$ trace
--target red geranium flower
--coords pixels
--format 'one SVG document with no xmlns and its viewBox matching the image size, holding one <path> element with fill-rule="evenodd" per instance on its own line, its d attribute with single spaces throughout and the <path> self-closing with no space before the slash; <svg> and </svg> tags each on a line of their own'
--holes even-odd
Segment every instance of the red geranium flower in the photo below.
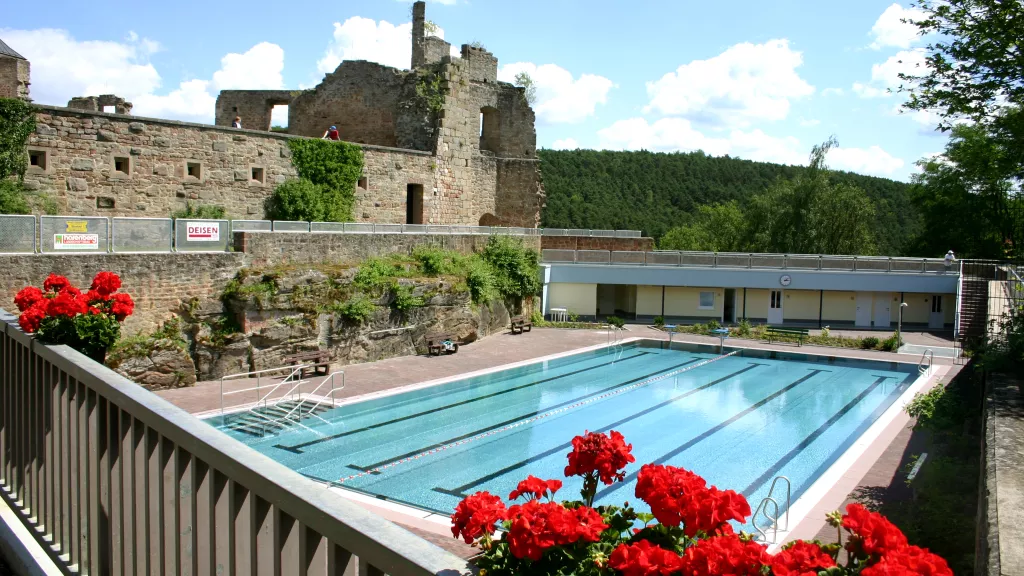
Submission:
<svg viewBox="0 0 1024 576">
<path fill-rule="evenodd" d="M 633 544 L 620 544 L 612 553 L 609 559 L 609 566 L 621 572 L 626 576 L 647 576 L 668 575 L 680 570 L 682 561 L 681 557 L 675 553 L 652 544 L 646 540 L 641 540 Z"/>
<path fill-rule="evenodd" d="M 671 466 L 647 464 L 643 466 L 638 475 L 635 494 L 650 506 L 653 514 L 661 524 L 676 527 L 683 523 L 685 534 L 692 538 L 702 531 L 707 534 L 722 532 L 727 528 L 731 531 L 728 522 L 732 520 L 744 522 L 751 512 L 748 502 L 743 496 L 731 490 L 720 490 L 715 487 L 708 488 L 704 479 L 691 471 Z"/>
<path fill-rule="evenodd" d="M 121 286 L 121 280 L 117 274 L 110 272 L 102 271 L 95 276 L 89 290 L 94 290 L 104 296 L 109 296 L 118 290 Z"/>
<path fill-rule="evenodd" d="M 842 526 L 852 533 L 854 537 L 847 542 L 846 549 L 852 553 L 862 552 L 869 556 L 884 554 L 889 551 L 899 550 L 908 546 L 908 542 L 904 534 L 893 524 L 880 514 L 869 511 L 861 505 L 856 503 L 852 503 L 847 506 L 847 514 L 842 517 Z"/>
<path fill-rule="evenodd" d="M 487 492 L 478 492 L 460 501 L 452 518 L 453 523 L 452 532 L 454 537 L 458 538 L 460 533 L 467 544 L 472 544 L 474 540 L 484 534 L 493 534 L 495 530 L 495 523 L 506 518 L 507 511 L 500 498 Z"/>
<path fill-rule="evenodd" d="M 552 496 L 562 486 L 562 482 L 558 480 L 542 480 L 530 474 L 526 480 L 519 482 L 516 489 L 511 492 L 508 499 L 513 501 L 523 495 L 530 495 L 534 498 L 542 498 L 549 490 Z"/>
<path fill-rule="evenodd" d="M 37 331 L 42 321 L 46 316 L 46 312 L 45 303 L 40 303 L 36 306 L 23 311 L 19 318 L 19 324 L 23 331 L 27 333 L 33 333 Z"/>
<path fill-rule="evenodd" d="M 566 476 L 584 476 L 596 472 L 603 483 L 609 485 L 616 481 L 622 481 L 625 475 L 623 470 L 627 464 L 635 461 L 635 457 L 630 453 L 633 445 L 624 443 L 624 438 L 622 434 L 614 430 L 607 436 L 600 433 L 587 433 L 582 436 L 577 436 L 572 440 L 573 450 L 568 455 L 569 463 L 564 472 Z"/>
<path fill-rule="evenodd" d="M 129 294 L 123 293 L 113 294 L 111 298 L 112 303 L 110 308 L 111 312 L 119 322 L 124 321 L 125 318 L 133 313 L 134 307 L 134 302 Z"/>
<path fill-rule="evenodd" d="M 600 534 L 609 527 L 604 521 L 603 517 L 595 510 L 586 506 L 582 506 L 572 511 L 575 513 L 578 524 L 577 529 L 577 533 L 581 539 L 590 542 L 596 542 L 600 540 Z"/>
<path fill-rule="evenodd" d="M 104 303 L 110 300 L 109 296 L 102 294 L 98 291 L 94 289 L 89 289 L 83 296 L 88 304 L 93 305 L 97 303 Z"/>
<path fill-rule="evenodd" d="M 32 308 L 45 301 L 46 297 L 40 289 L 34 286 L 28 286 L 19 291 L 14 298 L 14 302 L 19 311 L 23 312 Z"/>
<path fill-rule="evenodd" d="M 69 291 L 66 290 L 61 292 L 55 297 L 47 301 L 46 306 L 46 315 L 53 317 L 58 317 L 62 316 L 71 318 L 78 314 L 84 314 L 87 309 L 86 302 Z"/>
<path fill-rule="evenodd" d="M 544 551 L 554 546 L 562 546 L 575 543 L 581 539 L 595 543 L 606 526 L 597 511 L 584 507 L 572 511 L 558 502 L 543 502 L 535 498 L 524 504 L 510 507 L 507 516 L 511 523 L 507 537 L 510 552 L 517 558 L 527 558 L 533 561 L 540 561 Z"/>
<path fill-rule="evenodd" d="M 861 576 L 953 576 L 953 573 L 944 559 L 922 548 L 915 546 L 908 546 L 902 549 L 884 554 L 878 562 L 862 570 Z"/>
<path fill-rule="evenodd" d="M 48 292 L 60 292 L 71 285 L 70 281 L 65 277 L 51 273 L 43 283 L 43 289 Z"/>
<path fill-rule="evenodd" d="M 818 545 L 800 540 L 796 542 L 790 547 L 774 555 L 771 559 L 770 565 L 774 576 L 817 576 L 819 571 L 835 566 L 834 558 L 822 551 Z"/>
<path fill-rule="evenodd" d="M 717 576 L 721 575 L 740 576 L 761 576 L 762 568 L 771 561 L 764 546 L 751 541 L 743 542 L 735 533 L 699 540 L 696 545 L 687 549 L 682 558 L 682 573 L 694 576 Z"/>
</svg>

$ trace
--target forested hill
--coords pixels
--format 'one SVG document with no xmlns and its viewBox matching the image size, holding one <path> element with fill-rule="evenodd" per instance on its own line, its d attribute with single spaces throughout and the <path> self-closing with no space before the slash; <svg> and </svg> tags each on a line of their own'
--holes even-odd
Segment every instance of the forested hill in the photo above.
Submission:
<svg viewBox="0 0 1024 576">
<path fill-rule="evenodd" d="M 735 199 L 742 207 L 749 197 L 764 191 L 779 178 L 791 179 L 805 168 L 725 157 L 712 157 L 700 152 L 684 153 L 625 152 L 585 150 L 544 150 L 539 151 L 543 180 L 548 202 L 542 213 L 542 226 L 558 228 L 634 229 L 659 239 L 670 229 L 684 223 L 685 217 L 699 205 L 722 203 Z M 861 187 L 874 202 L 876 214 L 874 233 L 879 254 L 903 255 L 916 231 L 918 217 L 911 203 L 908 184 L 886 179 L 836 171 L 833 178 Z"/>
</svg>

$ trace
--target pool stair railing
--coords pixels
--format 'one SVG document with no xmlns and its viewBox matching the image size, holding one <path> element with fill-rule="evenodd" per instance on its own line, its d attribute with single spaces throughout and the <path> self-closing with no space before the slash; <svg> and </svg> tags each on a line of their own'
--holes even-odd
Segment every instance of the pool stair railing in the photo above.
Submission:
<svg viewBox="0 0 1024 576">
<path fill-rule="evenodd" d="M 335 405 L 335 392 L 345 388 L 345 371 L 337 371 L 324 378 L 310 392 L 303 392 L 303 387 L 313 381 L 300 377 L 310 364 L 291 367 L 282 367 L 225 376 L 221 378 L 221 417 L 231 413 L 246 412 L 245 418 L 236 418 L 244 424 L 239 427 L 228 427 L 246 432 L 256 432 L 261 436 L 295 426 L 315 432 L 302 424 L 302 420 L 313 417 L 327 423 L 318 414 Z M 224 391 L 225 382 L 242 379 L 249 380 L 256 378 L 256 386 L 243 388 L 238 390 Z M 245 402 L 230 407 L 225 404 L 225 396 L 250 393 L 255 401 Z M 272 381 L 274 374 L 288 373 L 278 382 Z M 265 379 L 271 380 L 268 384 L 264 384 Z"/>
<path fill-rule="evenodd" d="M 934 354 L 933 350 L 929 348 L 924 352 L 918 365 L 918 369 L 919 375 L 923 376 L 929 373 L 934 361 Z"/>
<path fill-rule="evenodd" d="M 780 480 L 784 481 L 786 486 L 785 499 L 785 518 L 781 531 L 789 531 L 789 510 L 791 506 L 791 482 L 788 477 L 780 475 L 773 479 L 768 494 L 758 505 L 751 518 L 751 523 L 756 532 L 755 538 L 771 544 L 776 544 L 778 539 L 779 525 L 781 510 L 778 500 L 774 495 L 777 484 Z M 762 516 L 770 522 L 763 529 L 758 523 L 758 519 Z M 769 540 L 769 530 L 772 534 Z M 771 514 L 768 509 L 773 510 Z"/>
<path fill-rule="evenodd" d="M 224 429 L 240 432 L 255 437 L 264 437 L 295 426 L 306 428 L 300 421 L 306 418 L 313 417 L 320 418 L 319 414 L 329 410 L 329 406 L 323 404 L 315 405 L 306 403 L 305 399 L 297 400 L 290 399 L 267 406 L 258 406 L 226 417 Z"/>
</svg>

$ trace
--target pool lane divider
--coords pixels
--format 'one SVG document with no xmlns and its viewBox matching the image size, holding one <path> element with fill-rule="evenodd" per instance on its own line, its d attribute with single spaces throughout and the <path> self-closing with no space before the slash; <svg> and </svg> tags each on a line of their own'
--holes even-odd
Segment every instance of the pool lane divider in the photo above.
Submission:
<svg viewBox="0 0 1024 576">
<path fill-rule="evenodd" d="M 726 354 L 683 367 L 660 376 L 653 377 L 632 385 L 615 389 L 557 409 L 523 420 L 468 438 L 447 444 L 368 470 L 340 478 L 337 483 L 342 484 L 349 481 L 431 455 L 503 432 L 601 400 L 619 395 L 636 389 L 712 363 L 739 353 L 741 349 Z"/>
<path fill-rule="evenodd" d="M 810 434 L 742 491 L 743 497 L 750 498 L 756 489 L 774 477 L 785 466 L 844 416 L 886 380 L 895 377 L 889 376 L 877 376 L 877 379 L 818 428 Z"/>
<path fill-rule="evenodd" d="M 751 363 L 749 365 L 737 371 L 670 398 L 594 431 L 599 432 L 606 432 L 692 395 L 696 393 L 732 379 L 753 369 L 767 364 Z M 438 487 L 432 488 L 436 492 L 463 498 L 466 491 L 498 477 L 521 468 L 526 465 L 567 449 L 571 446 L 571 441 L 564 443 L 469 482 L 453 489 L 447 489 Z"/>
<path fill-rule="evenodd" d="M 812 369 L 810 373 L 787 385 L 729 418 L 653 461 L 652 464 L 664 464 L 670 459 L 687 450 L 760 408 L 769 402 L 776 399 L 796 387 L 821 373 L 831 372 L 832 370 Z M 627 475 L 623 481 L 615 485 L 607 487 L 596 494 L 595 498 L 601 498 L 614 492 L 632 482 L 637 477 L 637 471 Z"/>
<path fill-rule="evenodd" d="M 303 454 L 303 448 L 371 430 L 393 424 L 413 419 L 442 411 L 506 394 L 545 383 L 629 360 L 646 355 L 651 354 L 650 352 L 642 352 L 630 356 L 617 359 L 574 371 L 502 390 L 455 403 L 446 405 L 352 430 L 289 446 L 275 443 L 274 447 L 294 453 Z"/>
<path fill-rule="evenodd" d="M 476 429 L 459 436 L 448 438 L 436 443 L 425 446 L 421 446 L 403 454 L 396 455 L 384 460 L 361 466 L 354 464 L 348 464 L 347 467 L 358 471 L 368 471 L 404 458 L 415 455 L 427 450 L 440 447 L 446 444 L 461 440 L 536 416 L 550 410 L 563 407 L 591 397 L 595 394 L 599 394 L 638 382 L 665 371 L 674 370 L 701 361 L 701 358 L 694 358 L 685 362 L 652 372 L 624 382 L 619 382 L 613 385 L 558 403 L 547 406 L 535 411 L 517 415 L 504 421 L 495 423 L 485 427 Z"/>
</svg>

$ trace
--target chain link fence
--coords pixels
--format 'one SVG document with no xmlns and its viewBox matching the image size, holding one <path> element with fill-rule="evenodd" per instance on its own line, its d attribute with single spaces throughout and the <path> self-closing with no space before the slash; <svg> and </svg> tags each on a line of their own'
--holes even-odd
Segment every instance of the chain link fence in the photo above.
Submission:
<svg viewBox="0 0 1024 576">
<path fill-rule="evenodd" d="M 29 215 L 2 215 L 0 219 L 0 253 L 16 254 L 25 253 L 34 253 L 36 248 L 37 229 L 35 216 Z"/>
</svg>

